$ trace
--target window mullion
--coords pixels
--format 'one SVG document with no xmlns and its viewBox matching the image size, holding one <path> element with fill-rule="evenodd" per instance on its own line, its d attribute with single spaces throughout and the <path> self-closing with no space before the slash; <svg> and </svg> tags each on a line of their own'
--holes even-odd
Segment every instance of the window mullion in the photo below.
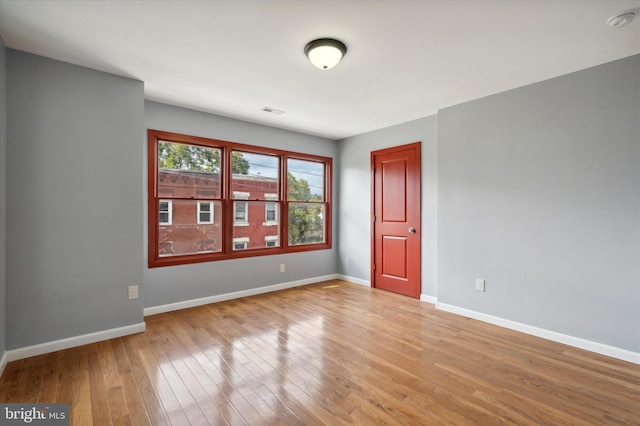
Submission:
<svg viewBox="0 0 640 426">
<path fill-rule="evenodd" d="M 224 191 L 223 198 L 225 206 L 225 214 L 222 219 L 224 233 L 223 238 L 223 249 L 222 251 L 226 256 L 233 252 L 233 229 L 235 213 L 234 210 L 232 184 L 232 171 L 231 162 L 232 150 L 229 146 L 225 146 L 223 150 L 221 169 L 224 179 Z"/>
<path fill-rule="evenodd" d="M 288 225 L 289 221 L 288 206 L 288 170 L 287 166 L 288 162 L 288 155 L 284 154 L 282 158 L 281 170 L 282 174 L 281 183 L 281 209 L 280 213 L 281 223 L 280 230 L 281 246 L 283 250 L 288 250 L 289 246 L 288 239 Z"/>
</svg>

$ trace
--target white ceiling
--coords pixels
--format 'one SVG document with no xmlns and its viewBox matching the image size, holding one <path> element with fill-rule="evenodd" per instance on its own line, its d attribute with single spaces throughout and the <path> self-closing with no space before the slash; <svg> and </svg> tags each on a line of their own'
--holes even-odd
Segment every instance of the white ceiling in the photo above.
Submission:
<svg viewBox="0 0 640 426">
<path fill-rule="evenodd" d="M 163 1 L 0 1 L 0 34 L 8 47 L 144 81 L 146 98 L 235 118 L 333 139 L 339 139 L 434 114 L 438 109 L 640 53 L 640 18 L 624 28 L 609 28 L 606 19 L 625 10 L 640 7 L 640 0 L 572 1 L 517 0 L 487 1 Z M 348 46 L 348 54 L 336 68 L 322 72 L 311 65 L 302 51 L 306 43 L 320 37 L 338 38 Z M 266 106 L 286 111 L 284 115 L 273 115 L 260 110 Z"/>
</svg>

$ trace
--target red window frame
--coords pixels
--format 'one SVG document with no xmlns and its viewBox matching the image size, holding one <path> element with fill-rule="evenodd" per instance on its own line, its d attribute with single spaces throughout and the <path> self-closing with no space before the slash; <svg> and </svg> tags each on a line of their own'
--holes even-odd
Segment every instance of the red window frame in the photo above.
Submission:
<svg viewBox="0 0 640 426">
<path fill-rule="evenodd" d="M 148 129 L 148 264 L 149 268 L 260 256 L 330 249 L 332 245 L 332 158 L 250 145 L 233 142 Z M 220 200 L 222 208 L 221 243 L 221 251 L 167 256 L 159 256 L 159 219 L 158 204 L 159 200 L 179 200 L 181 199 L 158 195 L 158 146 L 160 142 L 170 142 L 181 143 L 208 148 L 221 149 L 221 193 Z M 266 202 L 279 204 L 279 247 L 254 248 L 234 251 L 232 242 L 234 220 L 231 169 L 231 154 L 233 150 L 279 157 L 279 184 L 277 200 L 266 200 Z M 320 163 L 324 165 L 323 200 L 318 203 L 324 205 L 324 242 L 305 244 L 289 245 L 288 225 L 289 221 L 288 213 L 289 209 L 287 177 L 287 163 L 290 158 Z"/>
</svg>

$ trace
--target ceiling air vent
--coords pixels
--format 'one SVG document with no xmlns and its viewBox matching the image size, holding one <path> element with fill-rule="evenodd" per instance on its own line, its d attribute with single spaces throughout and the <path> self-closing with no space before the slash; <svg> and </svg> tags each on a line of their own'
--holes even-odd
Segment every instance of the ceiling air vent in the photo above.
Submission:
<svg viewBox="0 0 640 426">
<path fill-rule="evenodd" d="M 285 114 L 285 111 L 280 110 L 270 107 L 266 107 L 266 106 L 262 108 L 261 111 L 277 115 L 280 115 Z"/>
</svg>

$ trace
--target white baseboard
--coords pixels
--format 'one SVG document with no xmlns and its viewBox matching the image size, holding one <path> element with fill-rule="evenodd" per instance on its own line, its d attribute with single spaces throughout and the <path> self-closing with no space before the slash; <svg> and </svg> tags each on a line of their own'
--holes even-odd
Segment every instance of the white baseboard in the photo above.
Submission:
<svg viewBox="0 0 640 426">
<path fill-rule="evenodd" d="M 638 353 L 615 347 L 560 333 L 501 318 L 460 307 L 437 302 L 435 308 L 445 311 L 517 331 L 589 351 L 636 364 L 640 364 L 640 353 Z"/>
<path fill-rule="evenodd" d="M 431 296 L 425 294 L 421 294 L 420 296 L 420 300 L 431 304 L 436 304 L 437 302 L 437 297 Z"/>
<path fill-rule="evenodd" d="M 337 278 L 348 282 L 364 286 L 370 287 L 371 285 L 370 281 L 348 276 L 347 275 L 337 274 Z"/>
<path fill-rule="evenodd" d="M 36 345 L 7 351 L 6 356 L 7 361 L 14 361 L 34 356 L 84 345 L 110 339 L 143 332 L 146 330 L 146 324 L 144 322 L 136 324 L 97 332 L 44 343 Z"/>
<path fill-rule="evenodd" d="M 256 295 L 320 282 L 339 278 L 338 274 L 333 274 L 306 279 L 273 285 L 217 295 L 211 296 L 152 307 L 144 308 L 144 316 L 148 316 L 168 312 L 219 302 L 229 300 Z"/>
<path fill-rule="evenodd" d="M 7 352 L 4 352 L 1 358 L 0 359 L 0 377 L 1 377 L 7 364 Z"/>
</svg>

